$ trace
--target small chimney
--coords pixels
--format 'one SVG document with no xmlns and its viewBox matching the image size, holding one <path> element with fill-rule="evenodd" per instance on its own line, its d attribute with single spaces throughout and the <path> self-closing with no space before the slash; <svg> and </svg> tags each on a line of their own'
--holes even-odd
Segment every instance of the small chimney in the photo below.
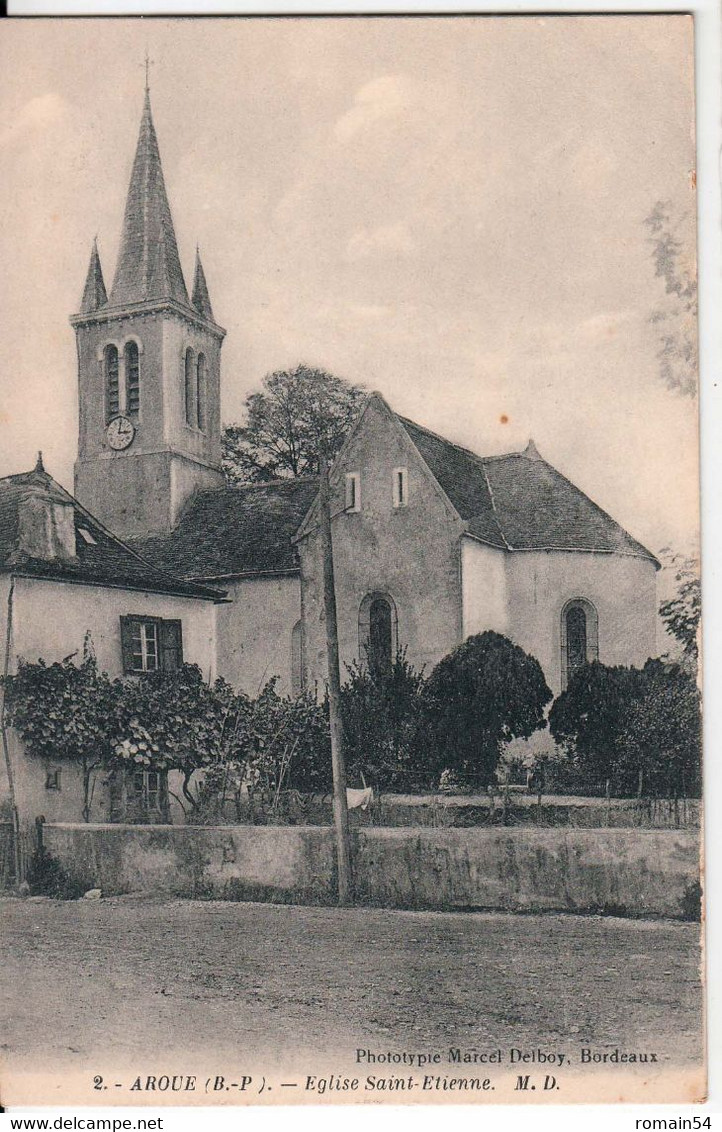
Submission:
<svg viewBox="0 0 722 1132">
<path fill-rule="evenodd" d="M 47 561 L 72 559 L 76 557 L 75 511 L 73 503 L 56 489 L 39 460 L 19 508 L 18 550 L 21 555 Z"/>
</svg>

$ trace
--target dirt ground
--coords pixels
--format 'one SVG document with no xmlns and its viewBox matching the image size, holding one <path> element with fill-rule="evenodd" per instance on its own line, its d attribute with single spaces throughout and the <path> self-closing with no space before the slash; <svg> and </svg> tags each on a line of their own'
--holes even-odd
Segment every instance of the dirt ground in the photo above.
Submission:
<svg viewBox="0 0 722 1132">
<path fill-rule="evenodd" d="M 142 1053 L 144 1065 L 180 1055 L 187 1066 L 197 1057 L 265 1059 L 268 1065 L 288 1066 L 301 1048 L 348 1057 L 359 1047 L 401 1050 L 510 1047 L 578 1050 L 579 1046 L 655 1051 L 661 1063 L 682 1067 L 701 1058 L 701 993 L 699 981 L 699 926 L 691 923 L 569 916 L 410 912 L 118 898 L 94 901 L 0 900 L 3 959 L 0 971 L 5 1071 L 45 1062 L 72 1067 L 130 1063 Z"/>
</svg>

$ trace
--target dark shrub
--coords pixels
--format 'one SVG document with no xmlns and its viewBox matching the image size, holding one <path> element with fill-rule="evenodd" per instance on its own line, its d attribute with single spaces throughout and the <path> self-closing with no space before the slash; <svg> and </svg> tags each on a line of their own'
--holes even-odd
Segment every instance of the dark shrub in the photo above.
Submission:
<svg viewBox="0 0 722 1132">
<path fill-rule="evenodd" d="M 529 738 L 534 731 L 545 727 L 544 708 L 552 698 L 539 662 L 505 637 L 491 630 L 468 639 L 437 664 L 425 686 L 425 738 L 439 771 L 448 767 L 467 782 L 478 788 L 492 783 L 502 744 L 514 738 Z"/>
</svg>

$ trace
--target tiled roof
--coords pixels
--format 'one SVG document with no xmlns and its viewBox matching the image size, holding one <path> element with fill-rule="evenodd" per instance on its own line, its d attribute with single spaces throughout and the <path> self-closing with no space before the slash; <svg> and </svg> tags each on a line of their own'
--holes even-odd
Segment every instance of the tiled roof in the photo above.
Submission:
<svg viewBox="0 0 722 1132">
<path fill-rule="evenodd" d="M 222 592 L 174 576 L 145 560 L 135 551 L 115 537 L 44 471 L 36 469 L 32 472 L 0 478 L 0 571 L 58 580 L 188 596 L 219 601 L 225 596 Z M 36 492 L 39 487 L 59 501 L 72 503 L 74 508 L 76 535 L 76 556 L 72 558 L 57 558 L 49 560 L 31 557 L 19 548 L 20 513 L 30 494 Z"/>
<path fill-rule="evenodd" d="M 176 238 L 164 181 L 157 138 L 152 118 L 149 94 L 146 90 L 144 106 L 136 152 L 128 191 L 119 256 L 109 300 L 111 306 L 154 300 L 169 299 L 188 307 L 189 301 L 181 266 Z"/>
<path fill-rule="evenodd" d="M 481 458 L 404 418 L 398 417 L 432 473 L 462 519 L 476 518 L 478 529 L 475 533 L 491 546 L 507 549 L 492 502 Z"/>
<path fill-rule="evenodd" d="M 537 453 L 532 443 L 524 452 L 495 457 L 481 457 L 404 418 L 397 418 L 475 539 L 502 550 L 581 550 L 642 556 L 656 562 L 655 557 Z M 236 576 L 297 572 L 298 567 L 293 540 L 316 497 L 318 483 L 313 477 L 205 491 L 194 498 L 171 535 L 132 540 L 131 545 L 152 562 L 187 579 L 202 579 L 208 582 Z"/>
<path fill-rule="evenodd" d="M 298 569 L 295 550 L 291 541 L 317 493 L 317 479 L 297 478 L 272 483 L 223 488 L 204 492 L 196 496 L 170 535 L 133 541 L 132 545 L 154 562 L 187 578 L 220 579 L 230 576 L 294 572 Z"/>
<path fill-rule="evenodd" d="M 468 532 L 489 545 L 510 550 L 582 550 L 644 556 L 657 564 L 656 558 L 587 496 L 540 456 L 532 442 L 525 451 L 494 457 L 483 458 L 399 416 L 401 423 L 462 519 L 468 520 Z"/>
</svg>

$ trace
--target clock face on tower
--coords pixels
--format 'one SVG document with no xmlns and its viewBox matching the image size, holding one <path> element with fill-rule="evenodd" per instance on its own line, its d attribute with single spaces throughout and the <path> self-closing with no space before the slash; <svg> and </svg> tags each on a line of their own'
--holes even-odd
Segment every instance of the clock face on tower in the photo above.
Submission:
<svg viewBox="0 0 722 1132">
<path fill-rule="evenodd" d="M 117 416 L 111 420 L 107 427 L 106 432 L 107 443 L 111 449 L 119 451 L 129 447 L 133 440 L 135 435 L 135 428 L 133 424 L 127 417 L 121 416 Z"/>
</svg>

